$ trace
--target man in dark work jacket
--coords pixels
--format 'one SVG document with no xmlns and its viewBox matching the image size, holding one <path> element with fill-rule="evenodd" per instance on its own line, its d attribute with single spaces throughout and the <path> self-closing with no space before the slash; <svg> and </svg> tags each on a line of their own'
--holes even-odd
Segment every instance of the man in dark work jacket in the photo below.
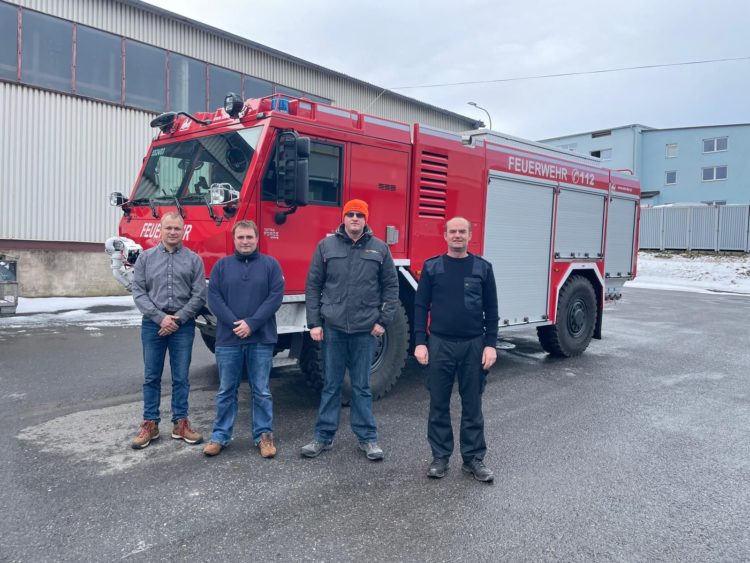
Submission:
<svg viewBox="0 0 750 563">
<path fill-rule="evenodd" d="M 278 260 L 258 251 L 258 229 L 254 221 L 237 222 L 233 229 L 235 254 L 222 258 L 213 268 L 209 284 L 208 306 L 217 318 L 216 346 L 215 351 L 220 380 L 220 387 L 216 397 L 217 411 L 210 440 L 204 449 L 205 456 L 216 456 L 231 441 L 238 405 L 238 390 L 241 380 L 247 375 L 252 391 L 252 427 L 253 440 L 263 458 L 273 458 L 276 454 L 272 431 L 273 407 L 269 383 L 274 347 L 277 341 L 275 314 L 281 305 L 284 292 L 284 280 Z"/>
<path fill-rule="evenodd" d="M 454 444 L 450 413 L 450 401 L 454 380 L 458 375 L 458 387 L 462 403 L 462 412 L 460 432 L 460 449 L 463 460 L 463 470 L 483 482 L 493 482 L 494 474 L 483 464 L 486 448 L 481 400 L 486 380 L 486 374 L 497 358 L 498 309 L 496 285 L 491 264 L 482 258 L 468 253 L 468 244 L 471 237 L 471 223 L 463 217 L 454 217 L 446 223 L 444 237 L 448 246 L 448 253 L 426 260 L 420 279 L 415 300 L 415 357 L 420 364 L 428 365 L 427 384 L 430 394 L 430 409 L 428 425 L 428 441 L 432 450 L 433 460 L 428 470 L 428 477 L 441 478 L 445 475 Z M 427 331 L 428 312 L 430 317 L 428 346 Z"/>
</svg>

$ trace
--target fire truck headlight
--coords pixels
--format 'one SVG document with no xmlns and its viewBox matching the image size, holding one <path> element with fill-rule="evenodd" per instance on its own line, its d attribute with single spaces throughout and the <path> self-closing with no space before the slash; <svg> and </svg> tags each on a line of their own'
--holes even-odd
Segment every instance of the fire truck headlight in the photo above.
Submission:
<svg viewBox="0 0 750 563">
<path fill-rule="evenodd" d="M 160 115 L 155 118 L 150 122 L 150 126 L 156 128 L 158 127 L 163 133 L 167 133 L 171 131 L 174 125 L 177 114 L 174 112 L 167 112 Z"/>
<path fill-rule="evenodd" d="M 227 114 L 232 118 L 236 118 L 243 109 L 244 104 L 240 96 L 234 93 L 230 92 L 225 96 L 224 102 L 224 109 Z"/>
</svg>

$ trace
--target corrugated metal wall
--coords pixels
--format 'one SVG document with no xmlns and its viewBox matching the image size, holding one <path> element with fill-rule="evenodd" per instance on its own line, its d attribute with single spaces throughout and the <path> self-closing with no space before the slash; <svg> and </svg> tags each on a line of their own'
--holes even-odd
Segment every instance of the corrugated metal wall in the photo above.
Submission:
<svg viewBox="0 0 750 563">
<path fill-rule="evenodd" d="M 723 206 L 690 206 L 645 208 L 641 209 L 640 234 L 640 249 L 674 249 L 695 250 L 740 251 L 750 252 L 750 205 L 725 205 Z"/>
<path fill-rule="evenodd" d="M 3 172 L 0 188 L 0 239 L 82 242 L 101 242 L 115 233 L 121 212 L 109 206 L 108 196 L 111 191 L 130 193 L 153 132 L 149 126 L 152 114 L 8 83 L 0 82 L 0 121 L 2 128 L 0 139 L 0 168 Z"/>
<path fill-rule="evenodd" d="M 114 0 L 81 0 L 71 1 L 49 0 L 5 0 L 16 4 L 127 37 L 260 78 L 334 100 L 334 105 L 404 122 L 418 122 L 444 129 L 459 131 L 470 129 L 471 120 L 453 116 L 387 92 L 378 99 L 381 89 L 310 64 L 304 65 L 281 53 L 277 55 L 236 42 L 232 38 L 194 27 L 185 22 Z"/>
</svg>

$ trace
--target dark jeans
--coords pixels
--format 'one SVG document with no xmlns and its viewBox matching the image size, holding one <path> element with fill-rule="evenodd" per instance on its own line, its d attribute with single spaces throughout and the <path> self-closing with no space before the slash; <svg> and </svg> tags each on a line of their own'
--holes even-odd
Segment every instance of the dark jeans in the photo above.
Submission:
<svg viewBox="0 0 750 563">
<path fill-rule="evenodd" d="M 357 437 L 360 443 L 377 442 L 376 424 L 372 411 L 372 396 L 369 384 L 369 373 L 374 351 L 374 337 L 368 332 L 349 334 L 326 326 L 324 330 L 323 350 L 325 370 L 325 381 L 321 396 L 320 407 L 315 429 L 315 439 L 326 444 L 331 443 L 338 428 L 341 409 L 341 387 L 348 367 L 352 390 L 350 420 L 352 430 Z"/>
<path fill-rule="evenodd" d="M 189 374 L 195 330 L 195 321 L 191 320 L 183 323 L 175 333 L 165 336 L 157 335 L 160 329 L 159 325 L 144 317 L 142 321 L 141 335 L 145 372 L 143 388 L 144 398 L 144 406 L 143 419 L 160 422 L 160 414 L 161 380 L 167 351 L 169 351 L 172 385 L 171 407 L 172 413 L 171 420 L 174 421 L 188 417 Z"/>
<path fill-rule="evenodd" d="M 429 340 L 429 364 L 426 383 L 430 394 L 430 408 L 428 426 L 428 440 L 434 458 L 449 458 L 453 451 L 454 441 L 450 411 L 450 403 L 454 380 L 458 377 L 458 388 L 461 399 L 462 407 L 460 430 L 460 451 L 464 462 L 468 463 L 475 459 L 483 460 L 486 450 L 482 409 L 482 397 L 487 373 L 483 370 L 481 361 L 484 344 L 484 336 L 464 341 L 455 341 L 444 339 L 432 334 Z"/>
</svg>

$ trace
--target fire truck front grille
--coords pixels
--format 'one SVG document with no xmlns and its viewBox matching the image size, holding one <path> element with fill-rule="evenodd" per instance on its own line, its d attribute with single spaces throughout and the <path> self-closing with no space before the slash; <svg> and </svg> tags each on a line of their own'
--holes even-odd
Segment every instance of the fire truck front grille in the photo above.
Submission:
<svg viewBox="0 0 750 563">
<path fill-rule="evenodd" d="M 420 164 L 419 198 L 418 205 L 418 217 L 446 219 L 446 212 L 448 167 L 448 159 L 447 155 L 422 150 Z"/>
</svg>

